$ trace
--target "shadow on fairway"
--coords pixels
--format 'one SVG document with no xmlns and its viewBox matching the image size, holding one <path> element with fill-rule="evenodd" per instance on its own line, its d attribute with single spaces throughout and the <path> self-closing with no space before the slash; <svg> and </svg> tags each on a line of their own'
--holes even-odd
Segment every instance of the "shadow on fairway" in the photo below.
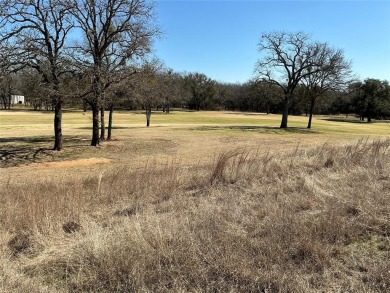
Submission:
<svg viewBox="0 0 390 293">
<path fill-rule="evenodd" d="M 42 143 L 49 142 L 53 141 L 53 137 L 47 136 L 35 136 L 31 137 L 10 137 L 0 138 L 0 143 L 25 143 L 29 144 L 34 143 Z"/>
<path fill-rule="evenodd" d="M 43 157 L 51 157 L 52 150 L 47 148 L 32 148 L 24 147 L 26 148 L 10 149 L 0 149 L 0 166 L 1 168 L 18 166 L 24 164 L 33 163 L 41 161 Z"/>
<path fill-rule="evenodd" d="M 117 127 L 112 127 L 112 130 L 119 129 L 127 129 L 142 128 L 140 127 L 131 127 L 123 126 L 119 126 Z M 77 127 L 77 129 L 87 130 L 91 130 L 91 127 Z M 99 132 L 100 134 L 100 130 L 99 128 Z M 107 127 L 106 130 L 107 132 Z"/>
<path fill-rule="evenodd" d="M 0 143 L 17 143 L 24 144 L 22 143 L 29 144 L 48 143 L 53 144 L 54 142 L 54 137 L 52 136 L 29 136 L 27 137 L 8 137 L 0 138 Z M 90 138 L 74 136 L 71 137 L 67 136 L 63 138 L 63 143 L 71 143 L 73 144 L 79 142 L 90 141 Z"/>
<path fill-rule="evenodd" d="M 228 112 L 227 114 L 233 115 L 246 116 L 266 116 L 270 114 L 264 113 L 253 113 L 239 112 L 235 113 L 237 112 Z"/>
<path fill-rule="evenodd" d="M 145 124 L 144 126 L 114 126 L 113 125 L 112 130 L 127 129 L 148 129 L 148 126 L 147 128 Z M 150 127 L 150 128 L 165 127 L 157 124 L 154 124 L 156 125 L 151 124 Z M 88 127 L 78 127 L 77 129 L 89 130 L 92 128 Z M 107 127 L 106 130 L 107 132 Z"/>
<path fill-rule="evenodd" d="M 53 151 L 54 138 L 51 136 L 33 136 L 31 137 L 14 137 L 0 138 L 0 168 L 13 167 L 33 163 L 53 161 L 62 159 L 67 156 L 65 153 Z M 73 149 L 83 147 L 89 147 L 90 143 L 90 139 L 75 137 L 63 137 L 63 147 L 67 149 Z"/>
<path fill-rule="evenodd" d="M 291 133 L 316 134 L 320 133 L 321 132 L 305 128 L 297 127 L 292 127 L 281 129 L 280 127 L 264 126 L 200 126 L 202 127 L 195 128 L 191 128 L 191 130 L 209 131 L 222 130 L 245 131 L 252 131 L 262 133 L 276 133 L 278 134 Z"/>
<path fill-rule="evenodd" d="M 323 118 L 320 120 L 323 120 L 333 122 L 351 123 L 361 124 L 365 124 L 369 123 L 367 121 L 363 121 L 355 119 L 343 118 Z M 373 123 L 375 122 L 370 122 Z"/>
</svg>

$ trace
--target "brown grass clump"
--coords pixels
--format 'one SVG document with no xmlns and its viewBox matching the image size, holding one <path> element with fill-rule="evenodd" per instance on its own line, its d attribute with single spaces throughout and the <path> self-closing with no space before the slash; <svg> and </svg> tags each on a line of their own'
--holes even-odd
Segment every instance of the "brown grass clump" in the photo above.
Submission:
<svg viewBox="0 0 390 293">
<path fill-rule="evenodd" d="M 239 149 L 227 151 L 217 155 L 213 163 L 188 167 L 176 161 L 159 164 L 151 161 L 142 169 L 117 168 L 82 176 L 76 180 L 47 181 L 28 187 L 12 184 L 1 190 L 0 218 L 2 233 L 0 240 L 0 256 L 7 264 L 7 270 L 0 266 L 0 287 L 19 292 L 25 287 L 16 288 L 10 277 L 34 288 L 63 292 L 359 292 L 388 292 L 390 288 L 390 239 L 390 140 L 361 140 L 354 143 L 342 145 L 326 144 L 311 148 L 300 147 L 285 153 L 266 153 Z M 11 248 L 18 231 L 28 231 L 30 246 L 39 247 L 34 254 L 22 254 L 16 258 L 8 259 L 17 249 Z M 66 233 L 63 223 L 74 223 L 78 228 L 77 233 Z"/>
<path fill-rule="evenodd" d="M 25 233 L 18 233 L 9 240 L 8 245 L 9 248 L 13 256 L 16 256 L 24 252 L 28 251 L 31 247 L 31 239 L 29 235 Z"/>
<path fill-rule="evenodd" d="M 64 232 L 69 234 L 70 233 L 74 233 L 79 231 L 81 227 L 81 225 L 73 221 L 69 221 L 65 223 L 62 226 Z"/>
</svg>

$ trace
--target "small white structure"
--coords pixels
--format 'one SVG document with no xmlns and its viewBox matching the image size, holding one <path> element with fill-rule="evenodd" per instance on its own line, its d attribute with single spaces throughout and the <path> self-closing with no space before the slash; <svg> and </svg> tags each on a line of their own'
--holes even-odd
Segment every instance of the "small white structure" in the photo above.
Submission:
<svg viewBox="0 0 390 293">
<path fill-rule="evenodd" d="M 25 97 L 22 95 L 11 95 L 11 105 L 18 104 L 24 104 L 25 102 Z"/>
</svg>

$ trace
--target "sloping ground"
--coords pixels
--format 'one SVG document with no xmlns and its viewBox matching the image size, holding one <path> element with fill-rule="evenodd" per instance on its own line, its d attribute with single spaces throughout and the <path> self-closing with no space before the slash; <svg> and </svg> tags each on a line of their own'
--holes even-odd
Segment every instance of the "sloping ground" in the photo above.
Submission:
<svg viewBox="0 0 390 293">
<path fill-rule="evenodd" d="M 234 148 L 220 153 L 213 162 L 189 166 L 173 161 L 158 165 L 150 163 L 139 169 L 116 165 L 111 169 L 91 174 L 80 174 L 79 178 L 40 181 L 32 187 L 9 183 L 3 185 L 0 200 L 0 290 L 7 292 L 25 292 L 26 288 L 31 292 L 266 292 L 357 292 L 389 292 L 390 285 L 390 140 L 361 141 L 345 144 L 326 144 L 314 147 L 298 147 L 285 152 L 261 153 Z"/>
</svg>

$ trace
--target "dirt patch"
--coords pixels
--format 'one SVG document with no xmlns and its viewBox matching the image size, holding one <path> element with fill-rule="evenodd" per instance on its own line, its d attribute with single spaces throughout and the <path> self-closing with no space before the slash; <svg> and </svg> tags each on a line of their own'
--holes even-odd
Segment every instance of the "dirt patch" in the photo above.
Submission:
<svg viewBox="0 0 390 293">
<path fill-rule="evenodd" d="M 29 167 L 38 169 L 41 168 L 46 168 L 65 167 L 73 167 L 88 166 L 98 164 L 106 163 L 110 163 L 111 161 L 110 159 L 104 158 L 89 158 L 87 159 L 83 159 L 64 161 L 54 162 L 36 163 L 30 164 Z"/>
</svg>

